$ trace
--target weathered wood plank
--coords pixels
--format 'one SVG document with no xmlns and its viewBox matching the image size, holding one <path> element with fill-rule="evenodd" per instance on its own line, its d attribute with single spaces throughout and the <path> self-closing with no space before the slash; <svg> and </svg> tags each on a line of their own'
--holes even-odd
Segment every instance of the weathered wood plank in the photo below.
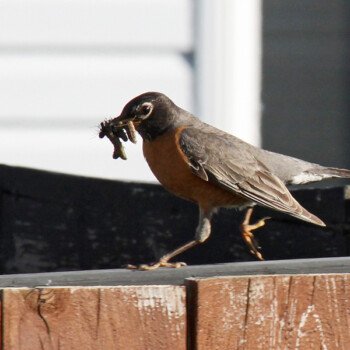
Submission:
<svg viewBox="0 0 350 350">
<path fill-rule="evenodd" d="M 294 349 L 302 350 L 325 349 L 350 349 L 350 274 L 341 275 L 313 275 L 236 277 L 216 278 L 193 280 L 189 282 L 195 293 L 194 299 L 197 306 L 193 329 L 193 347 L 199 350 L 211 349 L 265 349 Z"/>
<path fill-rule="evenodd" d="M 168 286 L 129 286 L 125 287 L 71 288 L 13 289 L 4 290 L 3 306 L 4 324 L 3 328 L 4 338 L 4 349 L 29 350 L 82 349 L 86 350 L 107 349 L 186 349 L 186 319 L 185 292 L 184 287 Z"/>
<path fill-rule="evenodd" d="M 131 285 L 183 285 L 186 278 L 203 278 L 225 276 L 262 275 L 291 274 L 344 273 L 350 273 L 350 257 L 336 258 L 308 259 L 247 262 L 191 266 L 178 269 L 169 269 L 163 268 L 149 272 L 120 269 L 97 270 L 87 271 L 52 272 L 29 274 L 20 274 L 0 275 L 0 288 L 17 287 L 31 287 L 78 286 L 96 286 Z"/>
</svg>

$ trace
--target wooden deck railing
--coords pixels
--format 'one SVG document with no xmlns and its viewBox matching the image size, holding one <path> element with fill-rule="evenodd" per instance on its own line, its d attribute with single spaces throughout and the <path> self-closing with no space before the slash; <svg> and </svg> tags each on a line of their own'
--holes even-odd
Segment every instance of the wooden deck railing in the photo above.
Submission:
<svg viewBox="0 0 350 350">
<path fill-rule="evenodd" d="M 182 269 L 145 272 L 121 270 L 111 270 L 0 276 L 2 312 L 2 350 L 86 350 L 133 349 L 137 350 L 186 349 L 243 349 L 250 350 L 297 349 L 301 350 L 326 349 L 350 349 L 350 258 L 331 258 L 325 259 L 243 263 L 187 267 Z"/>
<path fill-rule="evenodd" d="M 182 255 L 181 259 L 194 266 L 172 270 L 163 269 L 146 272 L 122 270 L 97 270 L 154 260 L 192 237 L 197 223 L 197 207 L 172 196 L 159 186 L 94 179 L 0 165 L 0 246 L 1 332 L 1 350 L 160 350 L 164 349 L 231 350 L 316 350 L 350 349 L 350 258 L 339 258 L 350 253 L 350 188 L 306 189 L 293 192 L 297 199 L 307 208 L 328 223 L 325 229 L 257 208 L 256 217 L 273 216 L 266 226 L 255 232 L 267 261 L 216 264 L 231 261 L 252 260 L 237 231 L 242 218 L 240 212 L 222 211 L 213 218 L 213 233 L 207 243 Z M 31 272 L 85 270 L 89 271 L 30 273 Z M 334 258 L 317 259 L 326 256 Z"/>
</svg>

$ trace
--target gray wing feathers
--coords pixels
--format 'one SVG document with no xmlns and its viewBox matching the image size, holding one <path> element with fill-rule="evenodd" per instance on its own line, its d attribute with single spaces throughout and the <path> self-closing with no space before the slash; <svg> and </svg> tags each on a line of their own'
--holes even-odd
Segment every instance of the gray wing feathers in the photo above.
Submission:
<svg viewBox="0 0 350 350">
<path fill-rule="evenodd" d="M 320 225 L 324 225 L 322 221 L 302 207 L 292 196 L 284 184 L 278 177 L 271 173 L 267 167 L 256 159 L 251 149 L 253 146 L 247 144 L 240 140 L 223 133 L 219 134 L 215 132 L 200 132 L 196 129 L 192 128 L 187 128 L 182 133 L 180 139 L 180 145 L 189 160 L 192 171 L 198 176 L 232 192 L 240 195 L 258 204 L 287 213 L 298 218 Z M 202 176 L 204 172 L 207 176 Z"/>
</svg>

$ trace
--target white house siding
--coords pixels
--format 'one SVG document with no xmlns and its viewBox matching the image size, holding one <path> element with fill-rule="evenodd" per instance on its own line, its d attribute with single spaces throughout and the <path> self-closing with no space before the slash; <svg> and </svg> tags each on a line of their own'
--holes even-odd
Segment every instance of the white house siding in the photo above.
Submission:
<svg viewBox="0 0 350 350">
<path fill-rule="evenodd" d="M 140 141 L 137 145 L 127 144 L 128 162 L 112 159 L 112 147 L 107 140 L 97 138 L 97 124 L 105 118 L 118 115 L 124 104 L 134 96 L 149 90 L 164 92 L 181 106 L 195 113 L 204 120 L 257 145 L 260 141 L 260 0 L 244 1 L 236 0 L 0 0 L 0 163 L 33 167 L 62 172 L 118 179 L 155 181 L 143 158 Z"/>
<path fill-rule="evenodd" d="M 127 145 L 128 162 L 112 160 L 112 147 L 108 142 L 97 137 L 97 124 L 105 118 L 116 116 L 127 101 L 138 94 L 151 90 L 165 92 L 185 108 L 193 110 L 192 88 L 193 70 L 188 59 L 193 50 L 193 28 L 192 3 L 188 0 L 73 0 L 1 0 L 0 5 L 0 163 L 18 165 L 92 176 L 134 180 L 154 180 L 142 156 L 140 145 Z"/>
</svg>

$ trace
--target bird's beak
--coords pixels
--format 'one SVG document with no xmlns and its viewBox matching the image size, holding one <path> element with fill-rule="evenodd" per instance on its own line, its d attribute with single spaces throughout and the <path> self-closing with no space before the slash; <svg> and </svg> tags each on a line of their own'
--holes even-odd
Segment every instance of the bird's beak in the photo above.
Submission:
<svg viewBox="0 0 350 350">
<path fill-rule="evenodd" d="M 123 115 L 117 116 L 119 117 L 109 119 L 105 121 L 100 124 L 100 130 L 99 134 L 100 138 L 102 138 L 107 135 L 111 134 L 112 136 L 113 134 L 117 135 L 120 130 L 126 127 L 129 129 L 130 125 L 128 125 L 131 121 L 134 127 L 137 131 L 137 127 L 141 122 L 140 118 L 133 117 L 126 117 Z M 118 135 L 122 135 L 122 133 L 120 134 Z"/>
<path fill-rule="evenodd" d="M 116 128 L 120 128 L 124 127 L 130 122 L 132 122 L 136 128 L 141 122 L 142 121 L 138 118 L 134 116 L 135 117 L 126 117 L 122 115 L 121 115 L 117 117 L 111 120 L 110 119 L 110 124 L 116 127 Z"/>
</svg>

